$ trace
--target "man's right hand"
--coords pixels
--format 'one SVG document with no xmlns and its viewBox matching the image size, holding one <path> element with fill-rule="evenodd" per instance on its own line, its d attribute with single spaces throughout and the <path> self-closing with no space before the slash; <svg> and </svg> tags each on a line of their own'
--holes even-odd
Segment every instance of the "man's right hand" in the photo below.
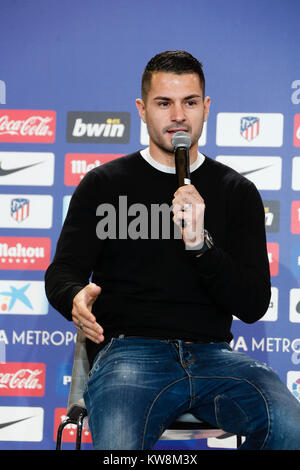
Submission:
<svg viewBox="0 0 300 470">
<path fill-rule="evenodd" d="M 90 283 L 77 293 L 73 300 L 72 318 L 75 325 L 78 330 L 83 332 L 86 337 L 92 341 L 96 343 L 101 343 L 104 339 L 103 332 L 103 328 L 96 321 L 96 317 L 91 313 L 92 306 L 100 293 L 101 293 L 101 288 L 94 283 Z"/>
</svg>

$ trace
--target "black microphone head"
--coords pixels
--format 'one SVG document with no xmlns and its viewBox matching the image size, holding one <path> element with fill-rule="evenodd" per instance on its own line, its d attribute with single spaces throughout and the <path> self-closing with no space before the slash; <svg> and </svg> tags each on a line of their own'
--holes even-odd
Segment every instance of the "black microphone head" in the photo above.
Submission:
<svg viewBox="0 0 300 470">
<path fill-rule="evenodd" d="M 173 136 L 171 142 L 175 149 L 179 147 L 183 147 L 189 149 L 191 146 L 191 139 L 190 135 L 186 132 L 182 131 L 177 131 Z"/>
</svg>

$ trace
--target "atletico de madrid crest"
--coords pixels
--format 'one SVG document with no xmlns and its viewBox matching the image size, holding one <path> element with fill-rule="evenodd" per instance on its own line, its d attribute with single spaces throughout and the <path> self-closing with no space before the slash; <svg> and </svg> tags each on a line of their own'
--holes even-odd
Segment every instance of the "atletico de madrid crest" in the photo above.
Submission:
<svg viewBox="0 0 300 470">
<path fill-rule="evenodd" d="M 23 220 L 29 216 L 29 202 L 31 202 L 27 199 L 21 198 L 16 198 L 11 200 L 11 217 L 18 222 L 22 222 Z"/>
<path fill-rule="evenodd" d="M 253 139 L 259 135 L 260 127 L 260 120 L 258 117 L 252 116 L 248 116 L 246 117 L 242 117 L 240 121 L 240 132 L 243 138 L 244 138 L 249 141 L 253 140 Z"/>
</svg>

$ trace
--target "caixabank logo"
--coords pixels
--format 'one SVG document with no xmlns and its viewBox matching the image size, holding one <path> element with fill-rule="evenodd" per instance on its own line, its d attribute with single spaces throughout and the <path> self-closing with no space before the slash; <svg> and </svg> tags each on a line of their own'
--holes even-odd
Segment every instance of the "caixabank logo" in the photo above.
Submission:
<svg viewBox="0 0 300 470">
<path fill-rule="evenodd" d="M 45 292 L 44 281 L 36 281 L 28 280 L 24 281 L 16 280 L 0 280 L 0 315 L 44 315 L 48 314 L 48 304 Z"/>
<path fill-rule="evenodd" d="M 126 112 L 83 112 L 69 111 L 67 117 L 67 142 L 76 143 L 128 143 L 130 136 L 130 113 Z"/>
</svg>

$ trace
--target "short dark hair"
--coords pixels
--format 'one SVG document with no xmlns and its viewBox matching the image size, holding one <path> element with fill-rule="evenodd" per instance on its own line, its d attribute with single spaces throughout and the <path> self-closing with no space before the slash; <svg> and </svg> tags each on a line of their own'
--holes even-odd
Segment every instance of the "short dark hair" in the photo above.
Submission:
<svg viewBox="0 0 300 470">
<path fill-rule="evenodd" d="M 142 78 L 142 85 L 141 89 L 142 95 L 142 99 L 145 100 L 150 88 L 152 73 L 157 72 L 166 72 L 178 74 L 183 74 L 196 73 L 199 77 L 201 86 L 203 93 L 203 99 L 205 94 L 205 80 L 202 63 L 201 63 L 188 52 L 181 50 L 174 50 L 172 51 L 168 51 L 162 52 L 156 55 L 149 61 L 144 70 Z"/>
</svg>

